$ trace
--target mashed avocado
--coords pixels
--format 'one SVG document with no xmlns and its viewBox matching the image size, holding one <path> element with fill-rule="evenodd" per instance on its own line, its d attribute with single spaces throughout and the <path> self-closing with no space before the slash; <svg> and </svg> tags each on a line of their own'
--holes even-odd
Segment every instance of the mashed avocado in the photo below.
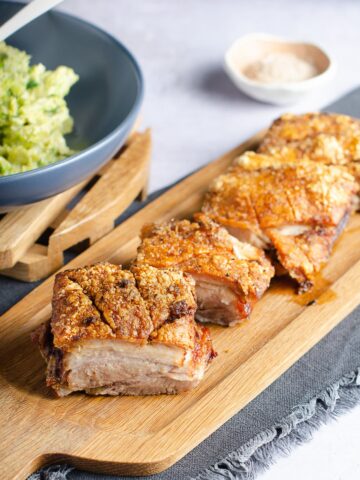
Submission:
<svg viewBox="0 0 360 480">
<path fill-rule="evenodd" d="M 30 56 L 24 52 L 0 42 L 0 175 L 7 175 L 25 171 L 49 164 L 71 155 L 73 151 L 67 146 L 64 135 L 72 131 L 73 123 L 64 97 L 68 94 L 71 87 L 79 78 L 72 69 L 61 65 L 53 71 L 49 71 L 41 64 L 30 66 Z"/>
</svg>

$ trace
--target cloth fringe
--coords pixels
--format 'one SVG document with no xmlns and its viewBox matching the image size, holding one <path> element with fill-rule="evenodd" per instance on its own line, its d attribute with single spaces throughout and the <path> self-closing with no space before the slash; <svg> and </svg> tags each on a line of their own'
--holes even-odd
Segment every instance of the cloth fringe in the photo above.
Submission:
<svg viewBox="0 0 360 480">
<path fill-rule="evenodd" d="M 75 468 L 65 465 L 54 465 L 49 467 L 42 469 L 28 477 L 28 480 L 68 480 L 68 474 Z"/>
<path fill-rule="evenodd" d="M 288 416 L 272 427 L 263 431 L 238 449 L 230 453 L 223 459 L 190 480 L 253 480 L 258 474 L 271 466 L 280 457 L 288 455 L 294 447 L 311 439 L 313 432 L 326 422 L 349 410 L 360 402 L 360 367 L 354 371 L 345 375 L 338 381 L 329 386 L 306 403 L 298 405 Z M 69 480 L 69 474 L 74 468 L 64 465 L 58 465 L 43 469 L 31 475 L 27 480 Z"/>
<path fill-rule="evenodd" d="M 329 386 L 309 401 L 294 408 L 291 414 L 272 427 L 263 431 L 246 443 L 206 470 L 190 480 L 253 480 L 258 474 L 267 469 L 280 457 L 289 455 L 293 447 L 301 444 L 311 439 L 313 432 L 326 422 L 349 410 L 360 402 L 360 388 L 355 388 L 360 386 L 360 367 L 354 371 L 344 376 L 338 381 Z"/>
</svg>

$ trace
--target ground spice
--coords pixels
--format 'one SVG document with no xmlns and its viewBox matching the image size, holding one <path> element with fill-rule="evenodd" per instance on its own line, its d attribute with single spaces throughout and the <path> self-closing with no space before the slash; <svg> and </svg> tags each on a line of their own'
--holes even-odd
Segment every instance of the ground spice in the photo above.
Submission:
<svg viewBox="0 0 360 480">
<path fill-rule="evenodd" d="M 296 82 L 305 80 L 315 76 L 318 73 L 316 67 L 310 62 L 300 58 L 294 54 L 278 52 L 265 55 L 263 58 L 252 63 L 247 67 L 243 73 L 252 80 L 262 83 L 279 83 Z"/>
</svg>

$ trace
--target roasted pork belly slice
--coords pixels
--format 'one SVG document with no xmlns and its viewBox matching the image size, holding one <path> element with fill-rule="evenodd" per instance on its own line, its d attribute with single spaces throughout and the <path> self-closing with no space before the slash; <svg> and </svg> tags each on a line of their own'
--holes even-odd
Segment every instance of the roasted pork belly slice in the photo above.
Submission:
<svg viewBox="0 0 360 480">
<path fill-rule="evenodd" d="M 191 274 L 196 282 L 196 288 L 198 307 L 196 317 L 199 321 L 216 323 L 223 325 L 233 325 L 248 317 L 252 310 L 254 304 L 263 294 L 268 287 L 274 273 L 274 269 L 262 250 L 234 238 L 224 229 L 201 213 L 194 215 L 194 221 L 184 220 L 179 221 L 175 220 L 158 225 L 154 224 L 145 226 L 142 232 L 142 240 L 135 263 L 139 265 L 151 265 L 159 268 L 176 267 Z"/>
<path fill-rule="evenodd" d="M 312 161 L 341 166 L 355 177 L 360 186 L 360 120 L 343 115 L 320 113 L 309 113 L 301 115 L 286 114 L 275 121 L 268 131 L 259 147 L 258 152 L 270 155 L 274 158 L 274 164 L 292 164 L 307 161 Z M 360 205 L 358 201 L 355 207 L 359 208 Z"/>
<path fill-rule="evenodd" d="M 176 270 L 159 270 L 150 266 L 139 266 L 130 271 L 122 270 L 120 266 L 105 263 L 79 269 L 64 271 L 55 277 L 52 319 L 34 332 L 33 339 L 38 345 L 47 363 L 47 383 L 60 397 L 75 391 L 84 391 L 90 394 L 129 395 L 144 395 L 180 392 L 195 387 L 203 377 L 206 367 L 215 354 L 213 350 L 208 330 L 194 321 L 196 306 L 194 282 L 191 276 Z"/>
<path fill-rule="evenodd" d="M 296 165 L 286 165 L 280 168 L 269 167 L 271 156 L 259 166 L 257 158 L 255 165 L 243 163 L 240 156 L 230 168 L 228 172 L 216 178 L 210 187 L 204 201 L 203 212 L 215 221 L 227 226 L 244 230 L 250 230 L 257 234 L 265 234 L 265 228 L 277 228 L 290 225 L 307 225 L 336 226 L 342 219 L 345 213 L 351 209 L 354 196 L 358 189 L 354 177 L 339 167 L 312 162 Z"/>
<path fill-rule="evenodd" d="M 230 233 L 241 240 L 246 240 L 270 250 L 275 248 L 278 259 L 282 265 L 302 286 L 310 286 L 314 277 L 329 256 L 335 239 L 345 224 L 352 209 L 358 187 L 353 176 L 340 167 L 326 165 L 310 161 L 295 165 L 282 165 L 276 164 L 275 169 L 271 167 L 272 156 L 247 153 L 234 162 L 229 171 L 215 180 L 206 195 L 202 211 L 215 221 L 228 228 Z M 312 247 L 306 243 L 311 239 Z M 311 253 L 305 254 L 305 250 L 311 250 Z"/>
<path fill-rule="evenodd" d="M 360 120 L 344 115 L 324 113 L 308 113 L 299 115 L 286 114 L 273 122 L 259 147 L 258 152 L 300 161 L 306 159 L 321 162 L 326 164 L 345 165 L 351 162 L 360 161 Z"/>
</svg>

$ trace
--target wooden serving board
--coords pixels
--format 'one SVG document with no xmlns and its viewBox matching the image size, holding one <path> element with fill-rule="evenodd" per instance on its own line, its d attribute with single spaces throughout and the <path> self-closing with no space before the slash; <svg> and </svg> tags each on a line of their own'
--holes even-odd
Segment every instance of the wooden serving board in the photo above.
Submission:
<svg viewBox="0 0 360 480">
<path fill-rule="evenodd" d="M 318 284 L 310 294 L 300 297 L 294 294 L 294 285 L 287 279 L 276 280 L 260 302 L 256 306 L 250 319 L 240 326 L 232 328 L 211 327 L 215 347 L 219 354 L 210 367 L 204 380 L 196 390 L 175 396 L 135 397 L 89 397 L 82 394 L 75 394 L 62 399 L 55 399 L 44 385 L 44 364 L 37 349 L 30 342 L 29 333 L 41 322 L 49 318 L 53 278 L 46 281 L 6 313 L 0 321 L 0 362 L 1 378 L 0 401 L 1 408 L 0 441 L 1 480 L 23 479 L 34 470 L 46 464 L 57 462 L 68 462 L 79 468 L 105 473 L 134 475 L 153 474 L 165 469 L 181 458 L 242 408 L 274 381 L 333 328 L 360 303 L 360 291 L 358 281 L 360 274 L 360 215 L 355 215 L 351 220 L 345 233 L 338 242 L 331 260 L 324 270 Z M 92 246 L 67 266 L 74 267 L 104 260 L 126 264 L 135 254 L 140 229 L 144 223 L 187 216 L 198 209 L 210 181 L 227 167 L 234 157 L 246 150 L 254 148 L 260 139 L 258 135 L 186 179 L 154 201 Z"/>
</svg>

